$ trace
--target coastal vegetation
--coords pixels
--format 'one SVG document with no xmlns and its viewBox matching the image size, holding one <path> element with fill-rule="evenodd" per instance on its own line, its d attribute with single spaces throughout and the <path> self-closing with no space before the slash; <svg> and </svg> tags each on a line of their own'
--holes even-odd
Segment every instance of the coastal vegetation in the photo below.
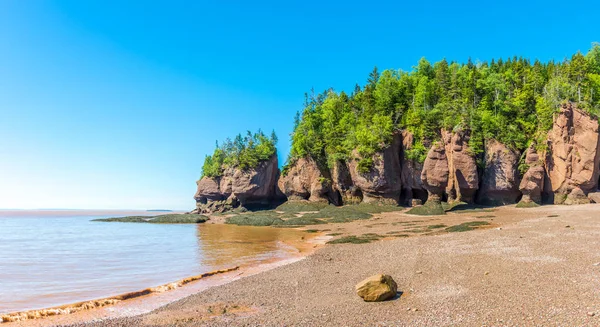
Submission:
<svg viewBox="0 0 600 327">
<path fill-rule="evenodd" d="M 404 210 L 399 206 L 384 205 L 364 204 L 344 206 L 339 207 L 320 202 L 313 203 L 309 202 L 286 202 L 273 210 L 262 210 L 237 214 L 231 212 L 230 217 L 226 218 L 226 223 L 231 224 L 249 226 L 299 226 L 314 225 L 332 223 L 342 223 L 371 218 L 373 214 L 377 213 Z"/>
<path fill-rule="evenodd" d="M 469 149 L 476 156 L 484 152 L 484 140 L 494 139 L 513 149 L 523 151 L 534 140 L 538 147 L 543 147 L 547 131 L 551 128 L 553 115 L 564 101 L 570 101 L 594 116 L 600 114 L 600 44 L 594 44 L 587 54 L 578 52 L 562 61 L 534 61 L 521 57 L 485 61 L 449 62 L 445 59 L 432 64 L 423 57 L 411 71 L 393 70 L 379 71 L 376 67 L 369 75 L 365 86 L 356 85 L 350 94 L 329 89 L 321 93 L 310 92 L 305 95 L 305 108 L 296 115 L 290 155 L 288 165 L 302 157 L 311 157 L 323 166 L 332 167 L 336 160 L 344 160 L 359 155 L 359 169 L 364 172 L 369 170 L 372 165 L 372 155 L 390 144 L 394 132 L 405 129 L 414 135 L 414 145 L 404 153 L 408 159 L 423 162 L 426 156 L 428 145 L 440 138 L 440 130 L 470 129 Z"/>
<path fill-rule="evenodd" d="M 470 231 L 482 226 L 490 225 L 491 224 L 485 221 L 470 221 L 472 222 L 468 222 L 462 223 L 458 225 L 452 226 L 445 229 L 446 232 L 461 232 Z"/>
<path fill-rule="evenodd" d="M 202 170 L 202 177 L 217 177 L 222 175 L 224 170 L 228 168 L 238 168 L 242 170 L 256 167 L 260 161 L 269 160 L 276 152 L 277 137 L 274 130 L 269 137 L 260 130 L 255 133 L 248 131 L 244 137 L 240 133 L 232 140 L 228 138 L 220 145 L 217 141 L 216 147 L 212 155 L 206 155 Z"/>
</svg>

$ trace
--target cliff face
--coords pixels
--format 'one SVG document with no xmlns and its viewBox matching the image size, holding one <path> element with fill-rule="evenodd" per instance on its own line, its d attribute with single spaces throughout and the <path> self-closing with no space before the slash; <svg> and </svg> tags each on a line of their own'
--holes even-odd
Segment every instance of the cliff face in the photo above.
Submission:
<svg viewBox="0 0 600 327">
<path fill-rule="evenodd" d="M 402 152 L 400 156 L 401 158 L 401 175 L 402 193 L 401 198 L 404 202 L 405 205 L 412 205 L 412 200 L 414 199 L 424 203 L 427 198 L 427 191 L 424 187 L 423 183 L 421 179 L 421 174 L 423 170 L 423 163 L 421 163 L 416 160 L 411 160 L 407 158 L 405 152 L 413 148 L 414 139 L 413 134 L 408 131 L 402 131 Z"/>
<path fill-rule="evenodd" d="M 278 185 L 279 189 L 284 193 L 288 200 L 307 200 L 313 202 L 330 202 L 335 203 L 336 201 L 333 194 L 331 182 L 331 178 L 328 171 L 322 172 L 315 161 L 310 158 L 300 158 L 292 165 L 286 175 L 279 178 Z"/>
<path fill-rule="evenodd" d="M 443 143 L 437 142 L 431 147 L 423 164 L 423 169 L 421 175 L 421 180 L 425 189 L 428 191 L 428 197 L 427 201 L 434 201 L 436 202 L 441 201 L 448 186 L 449 174 L 449 170 L 448 161 Z"/>
<path fill-rule="evenodd" d="M 518 152 L 510 149 L 503 144 L 492 139 L 486 142 L 484 160 L 485 165 L 482 176 L 477 202 L 488 205 L 502 205 L 515 203 L 521 194 L 519 190 L 519 180 L 518 164 L 520 156 Z"/>
<path fill-rule="evenodd" d="M 572 104 L 564 104 L 554 121 L 553 128 L 549 133 L 548 142 L 548 154 L 546 160 L 546 165 L 551 189 L 554 194 L 554 203 L 559 204 L 571 204 L 588 202 L 586 195 L 591 192 L 596 191 L 598 184 L 600 157 L 600 146 L 598 130 L 598 121 L 576 107 Z"/>
<path fill-rule="evenodd" d="M 351 159 L 334 162 L 332 167 L 320 167 L 312 158 L 300 158 L 293 163 L 285 176 L 279 176 L 276 155 L 251 170 L 226 169 L 222 176 L 215 178 L 202 178 L 198 183 L 198 191 L 195 196 L 198 212 L 224 211 L 239 206 L 263 205 L 284 197 L 290 200 L 326 202 L 338 205 L 371 202 L 394 204 L 409 204 L 424 201 L 460 201 L 494 205 L 512 204 L 519 200 L 523 203 L 541 203 L 543 199 L 551 199 L 558 204 L 574 204 L 600 201 L 597 191 L 600 174 L 600 134 L 597 120 L 568 103 L 555 115 L 553 128 L 548 134 L 548 145 L 545 153 L 538 153 L 533 145 L 526 151 L 523 163 L 527 169 L 521 179 L 519 173 L 520 153 L 495 140 L 486 140 L 482 165 L 478 169 L 476 157 L 469 148 L 470 135 L 468 131 L 440 131 L 441 138 L 432 144 L 423 163 L 407 159 L 405 154 L 413 145 L 413 135 L 406 131 L 395 134 L 390 145 L 372 157 L 373 165 L 368 172 L 361 172 L 358 167 L 359 154 L 355 151 Z"/>
<path fill-rule="evenodd" d="M 448 163 L 449 177 L 446 191 L 448 198 L 448 202 L 461 201 L 473 204 L 475 195 L 479 187 L 479 179 L 477 170 L 476 159 L 469 151 L 468 144 L 470 137 L 467 131 L 460 130 L 455 133 L 451 133 L 447 131 L 442 131 L 442 138 L 445 144 L 446 151 L 446 155 L 448 159 Z"/>
<path fill-rule="evenodd" d="M 256 206 L 265 206 L 278 198 L 276 191 L 276 185 L 279 172 L 277 156 L 276 154 L 266 161 L 260 162 L 256 168 L 245 170 L 230 168 L 226 169 L 221 176 L 213 178 L 204 177 L 197 182 L 197 191 L 194 197 L 196 201 L 196 212 L 201 213 L 221 212 L 233 209 L 239 206 L 247 207 Z"/>
<path fill-rule="evenodd" d="M 367 203 L 377 202 L 393 204 L 399 204 L 401 191 L 401 177 L 400 156 L 402 144 L 400 134 L 395 134 L 390 145 L 382 151 L 373 155 L 373 167 L 366 173 L 360 172 L 357 160 L 350 160 L 348 166 L 352 182 L 362 193 L 363 201 Z M 354 157 L 359 158 L 358 154 L 355 150 Z"/>
</svg>

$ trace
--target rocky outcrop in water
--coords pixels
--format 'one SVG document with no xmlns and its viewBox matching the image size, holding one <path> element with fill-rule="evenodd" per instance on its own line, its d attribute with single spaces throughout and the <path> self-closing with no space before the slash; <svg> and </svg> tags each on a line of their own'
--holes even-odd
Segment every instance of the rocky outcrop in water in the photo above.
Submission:
<svg viewBox="0 0 600 327">
<path fill-rule="evenodd" d="M 477 202 L 482 204 L 491 205 L 503 205 L 516 203 L 521 194 L 519 190 L 519 178 L 518 165 L 520 156 L 519 153 L 492 139 L 486 142 L 485 149 L 484 163 L 485 165 L 482 176 L 481 185 L 478 195 Z"/>
<path fill-rule="evenodd" d="M 275 153 L 270 159 L 259 163 L 257 167 L 249 169 L 243 170 L 236 168 L 226 168 L 220 177 L 211 178 L 206 176 L 197 182 L 197 191 L 194 197 L 196 201 L 196 208 L 195 212 L 202 213 L 223 212 L 241 206 L 245 207 L 260 206 L 267 206 L 278 198 L 276 192 L 276 184 L 279 173 L 277 157 Z"/>
<path fill-rule="evenodd" d="M 559 204 L 567 204 L 588 203 L 587 194 L 597 190 L 600 170 L 600 143 L 597 120 L 570 103 L 564 104 L 554 120 L 553 127 L 548 136 L 548 155 L 546 159 L 546 166 L 551 188 L 554 193 L 554 203 Z"/>
<path fill-rule="evenodd" d="M 401 191 L 401 175 L 400 156 L 402 144 L 400 134 L 395 134 L 390 145 L 382 151 L 372 155 L 373 165 L 369 172 L 364 173 L 359 170 L 358 164 L 358 160 L 349 160 L 348 166 L 352 182 L 361 192 L 363 197 L 363 202 L 370 203 L 374 202 L 394 204 L 399 204 Z M 359 158 L 357 151 L 353 152 L 354 157 Z"/>
</svg>

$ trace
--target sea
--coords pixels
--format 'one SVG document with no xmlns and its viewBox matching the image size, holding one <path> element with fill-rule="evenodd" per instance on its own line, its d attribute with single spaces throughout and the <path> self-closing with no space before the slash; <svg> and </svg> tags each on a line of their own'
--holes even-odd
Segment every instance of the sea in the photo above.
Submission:
<svg viewBox="0 0 600 327">
<path fill-rule="evenodd" d="M 103 298 L 162 285 L 207 272 L 238 266 L 253 265 L 272 260 L 285 259 L 299 250 L 290 245 L 290 240 L 300 240 L 306 233 L 296 230 L 265 227 L 246 227 L 218 224 L 162 224 L 103 222 L 92 221 L 97 218 L 118 217 L 128 215 L 152 215 L 157 213 L 71 210 L 0 210 L 0 314 L 47 308 L 84 301 Z"/>
</svg>

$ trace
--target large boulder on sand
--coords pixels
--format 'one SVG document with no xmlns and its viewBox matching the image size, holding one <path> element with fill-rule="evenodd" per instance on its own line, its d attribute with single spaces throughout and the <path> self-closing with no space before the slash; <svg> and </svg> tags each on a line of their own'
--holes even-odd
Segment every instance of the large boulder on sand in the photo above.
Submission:
<svg viewBox="0 0 600 327">
<path fill-rule="evenodd" d="M 525 163 L 530 166 L 523 177 L 519 186 L 522 196 L 520 203 L 521 206 L 526 206 L 533 203 L 537 204 L 541 204 L 542 198 L 542 192 L 544 188 L 545 170 L 541 162 L 533 144 L 527 149 Z"/>
<path fill-rule="evenodd" d="M 448 162 L 445 151 L 445 148 L 441 142 L 436 142 L 430 149 L 424 162 L 421 175 L 421 179 L 423 186 L 428 192 L 428 197 L 427 202 L 440 202 L 443 195 L 448 184 L 448 177 L 449 173 L 448 166 Z"/>
<path fill-rule="evenodd" d="M 321 170 L 316 162 L 311 158 L 301 158 L 292 163 L 285 175 L 281 175 L 278 181 L 278 187 L 285 195 L 289 201 L 302 200 L 307 200 L 313 202 L 333 202 L 331 179 L 327 170 Z"/>
<path fill-rule="evenodd" d="M 470 203 L 474 202 L 474 197 L 479 187 L 479 178 L 477 168 L 476 160 L 474 156 L 469 150 L 468 144 L 470 137 L 470 132 L 467 130 L 459 130 L 453 133 L 442 130 L 442 138 L 444 142 L 446 150 L 446 155 L 448 159 L 449 170 L 448 183 L 446 191 L 448 198 L 448 202 L 461 201 Z"/>
<path fill-rule="evenodd" d="M 600 172 L 600 141 L 598 125 L 598 121 L 585 112 L 577 108 L 574 103 L 562 104 L 561 110 L 554 119 L 553 127 L 548 136 L 548 148 L 549 154 L 546 160 L 546 167 L 551 188 L 554 193 L 554 202 L 558 204 L 579 203 L 578 199 L 582 200 L 590 192 L 596 191 Z M 583 192 L 583 198 L 579 192 Z M 571 200 L 565 203 L 567 199 Z"/>
<path fill-rule="evenodd" d="M 483 171 L 481 186 L 478 195 L 478 202 L 487 205 L 496 205 L 515 204 L 520 195 L 518 164 L 520 156 L 518 152 L 508 148 L 504 144 L 492 139 L 486 142 L 485 147 L 485 158 L 484 156 L 485 167 Z"/>
<path fill-rule="evenodd" d="M 401 137 L 399 134 L 395 134 L 390 145 L 381 151 L 372 156 L 373 165 L 368 172 L 361 172 L 358 167 L 358 160 L 349 160 L 348 165 L 353 184 L 360 189 L 363 196 L 363 202 L 377 202 L 395 204 L 399 204 L 401 191 L 401 168 L 400 163 Z M 353 155 L 356 158 L 360 158 L 358 152 L 354 150 Z"/>
<path fill-rule="evenodd" d="M 243 170 L 238 168 L 226 168 L 221 176 L 211 178 L 206 176 L 197 182 L 197 191 L 194 197 L 197 204 L 196 212 L 202 213 L 223 212 L 234 208 L 240 205 L 245 207 L 254 205 L 261 206 L 269 205 L 270 202 L 277 198 L 276 191 L 276 183 L 279 172 L 278 165 L 277 156 L 275 153 L 270 159 L 260 162 L 256 167 Z"/>
<path fill-rule="evenodd" d="M 397 285 L 391 276 L 382 274 L 369 277 L 357 284 L 355 288 L 357 293 L 364 301 L 369 302 L 373 302 L 384 301 L 392 298 L 396 296 L 397 292 Z"/>
</svg>

